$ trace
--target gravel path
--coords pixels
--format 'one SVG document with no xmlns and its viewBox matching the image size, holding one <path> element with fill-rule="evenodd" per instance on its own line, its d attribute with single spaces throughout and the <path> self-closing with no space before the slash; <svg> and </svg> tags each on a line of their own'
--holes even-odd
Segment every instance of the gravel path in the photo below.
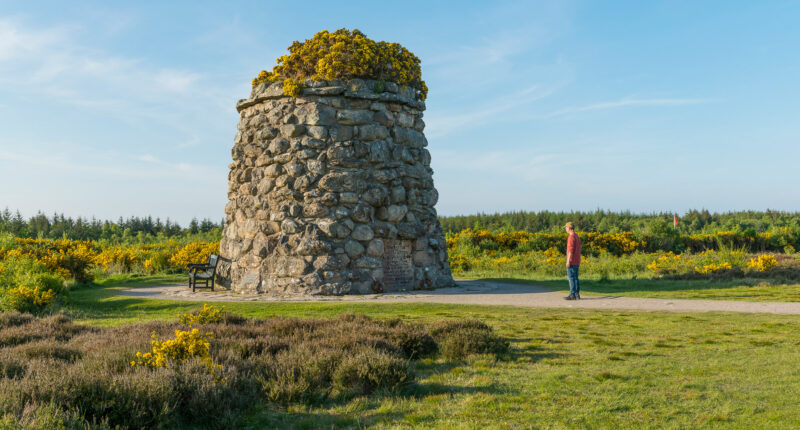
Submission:
<svg viewBox="0 0 800 430">
<path fill-rule="evenodd" d="M 489 305 L 506 305 L 528 307 L 559 308 L 582 308 L 593 309 L 692 312 L 720 311 L 758 313 L 789 314 L 800 314 L 800 303 L 758 302 L 641 298 L 606 296 L 595 296 L 585 297 L 579 301 L 565 301 L 563 292 L 554 292 L 543 287 L 482 281 L 468 281 L 460 280 L 457 287 L 426 291 L 413 291 L 367 295 L 282 297 L 259 295 L 242 295 L 224 291 L 199 290 L 195 294 L 185 286 L 168 285 L 121 290 L 121 294 L 133 297 L 210 302 L 345 302 L 353 303 L 398 302 L 420 302 L 454 304 Z"/>
</svg>

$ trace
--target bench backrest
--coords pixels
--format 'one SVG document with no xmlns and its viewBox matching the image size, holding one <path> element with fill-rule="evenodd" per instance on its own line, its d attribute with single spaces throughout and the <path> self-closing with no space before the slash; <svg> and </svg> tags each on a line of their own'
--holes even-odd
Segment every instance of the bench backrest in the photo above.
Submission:
<svg viewBox="0 0 800 430">
<path fill-rule="evenodd" d="M 210 254 L 209 259 L 208 265 L 211 269 L 211 272 L 215 272 L 219 256 L 215 254 Z"/>
</svg>

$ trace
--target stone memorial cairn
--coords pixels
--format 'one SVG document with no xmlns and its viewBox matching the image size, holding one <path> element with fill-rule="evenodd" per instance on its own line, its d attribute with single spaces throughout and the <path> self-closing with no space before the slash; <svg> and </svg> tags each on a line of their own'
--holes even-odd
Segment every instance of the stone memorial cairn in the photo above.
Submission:
<svg viewBox="0 0 800 430">
<path fill-rule="evenodd" d="M 422 116 L 425 106 L 412 87 L 404 88 L 392 82 L 354 79 L 346 80 L 305 80 L 296 98 L 285 95 L 284 82 L 256 84 L 249 99 L 239 101 L 237 108 L 241 116 L 232 152 L 226 219 L 220 250 L 224 263 L 219 270 L 221 284 L 241 293 L 332 295 L 435 288 L 454 285 L 448 263 L 447 247 L 434 206 L 439 198 L 433 183 Z"/>
</svg>

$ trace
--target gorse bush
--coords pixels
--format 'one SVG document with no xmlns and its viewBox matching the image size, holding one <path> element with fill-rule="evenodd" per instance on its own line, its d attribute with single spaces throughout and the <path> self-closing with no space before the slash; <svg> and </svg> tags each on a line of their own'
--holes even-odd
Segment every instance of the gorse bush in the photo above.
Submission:
<svg viewBox="0 0 800 430">
<path fill-rule="evenodd" d="M 6 290 L 4 294 L 4 302 L 8 308 L 22 312 L 39 313 L 48 306 L 55 300 L 55 292 L 50 289 L 43 289 L 38 286 L 32 288 L 22 285 L 17 287 Z"/>
<path fill-rule="evenodd" d="M 695 266 L 695 271 L 702 274 L 706 274 L 719 272 L 725 270 L 730 270 L 734 267 L 728 262 L 724 262 L 717 264 L 707 264 L 701 267 Z"/>
<path fill-rule="evenodd" d="M 7 310 L 40 313 L 51 307 L 65 291 L 65 279 L 71 278 L 80 283 L 90 282 L 96 273 L 109 274 L 132 273 L 151 273 L 185 270 L 188 263 L 205 263 L 211 253 L 219 254 L 219 242 L 193 242 L 182 246 L 174 242 L 129 246 L 107 246 L 92 242 L 64 240 L 30 239 L 15 238 L 4 235 L 0 239 L 0 308 Z"/>
<path fill-rule="evenodd" d="M 0 312 L 0 424 L 16 429 L 41 424 L 48 428 L 234 428 L 248 409 L 269 403 L 280 404 L 333 402 L 373 393 L 393 394 L 414 383 L 413 360 L 446 351 L 446 356 L 461 359 L 471 353 L 503 353 L 508 345 L 484 324 L 474 320 L 428 325 L 347 315 L 326 319 L 279 318 L 250 320 L 223 311 L 221 318 L 193 322 L 197 327 L 187 330 L 177 323 L 153 322 L 109 328 L 92 328 L 73 324 L 67 317 L 57 315 L 41 319 L 15 312 Z M 209 310 L 209 305 L 185 315 L 200 315 Z M 141 353 L 149 344 L 150 352 Z"/>
<path fill-rule="evenodd" d="M 23 312 L 40 313 L 47 309 L 55 301 L 57 296 L 65 291 L 64 278 L 50 272 L 49 268 L 42 263 L 30 257 L 13 255 L 0 262 L 0 306 L 4 310 L 15 310 Z"/>
<path fill-rule="evenodd" d="M 416 89 L 420 100 L 424 101 L 427 95 L 427 86 L 421 78 L 420 59 L 399 43 L 376 42 L 358 30 L 351 31 L 343 28 L 332 32 L 323 30 L 303 42 L 295 41 L 288 49 L 290 53 L 277 59 L 277 64 L 270 72 L 263 70 L 252 80 L 252 85 L 282 81 L 285 94 L 295 97 L 299 95 L 302 81 L 306 79 L 319 80 L 345 80 L 357 78 L 394 82 L 404 87 L 409 86 Z"/>
<path fill-rule="evenodd" d="M 763 272 L 769 271 L 773 269 L 778 266 L 778 262 L 774 255 L 765 254 L 751 259 L 748 263 L 748 267 L 758 271 Z"/>
<path fill-rule="evenodd" d="M 638 238 L 631 232 L 610 234 L 596 233 L 578 233 L 582 240 L 581 274 L 608 280 L 614 277 L 626 277 L 647 276 L 695 279 L 721 279 L 728 277 L 761 276 L 768 273 L 792 279 L 800 277 L 800 260 L 787 255 L 766 254 L 762 255 L 747 254 L 751 246 L 736 244 L 750 237 L 723 231 L 702 240 L 696 237 L 672 239 L 684 245 L 697 238 L 696 246 L 684 247 L 684 252 L 653 250 L 662 245 L 654 245 L 651 236 L 644 235 Z M 473 277 L 515 277 L 519 276 L 564 277 L 566 234 L 532 233 L 520 231 L 492 233 L 487 230 L 476 230 L 466 229 L 458 233 L 446 235 L 450 267 L 455 275 Z"/>
<path fill-rule="evenodd" d="M 5 261 L 24 258 L 32 260 L 45 267 L 50 273 L 66 278 L 72 278 L 79 282 L 86 282 L 92 279 L 92 270 L 96 269 L 106 274 L 115 274 L 136 272 L 153 273 L 169 271 L 184 270 L 189 263 L 202 263 L 207 261 L 209 254 L 219 254 L 219 242 L 191 242 L 185 245 L 170 241 L 157 244 L 129 245 L 105 245 L 100 243 L 65 240 L 31 239 L 14 238 L 0 243 L 0 265 Z"/>
<path fill-rule="evenodd" d="M 225 316 L 224 306 L 218 307 L 214 305 L 204 304 L 202 309 L 201 309 L 179 315 L 179 320 L 182 325 L 189 326 L 197 324 L 203 324 L 218 323 L 222 321 Z"/>
<path fill-rule="evenodd" d="M 65 278 L 72 278 L 79 282 L 91 281 L 90 269 L 98 252 L 98 247 L 94 243 L 85 241 L 30 239 L 15 238 L 10 250 L 4 247 L 0 255 L 4 260 L 23 257 L 32 259 L 42 264 L 55 274 Z"/>
<path fill-rule="evenodd" d="M 607 253 L 617 256 L 627 255 L 637 252 L 670 252 L 679 253 L 686 252 L 697 253 L 710 250 L 739 249 L 752 252 L 771 250 L 782 252 L 786 246 L 784 240 L 775 242 L 773 233 L 754 233 L 726 231 L 719 231 L 713 234 L 698 234 L 681 236 L 674 234 L 664 237 L 651 234 L 635 234 L 631 232 L 609 233 L 587 232 L 577 232 L 582 240 L 582 254 L 596 256 Z M 448 233 L 446 237 L 448 248 L 458 254 L 473 256 L 477 253 L 488 251 L 544 251 L 551 248 L 563 253 L 565 251 L 567 235 L 563 233 L 554 233 L 518 231 L 493 233 L 487 230 L 465 229 L 457 233 Z"/>
<path fill-rule="evenodd" d="M 196 242 L 190 243 L 183 247 L 173 255 L 170 257 L 169 261 L 172 266 L 176 268 L 185 269 L 187 264 L 201 264 L 207 262 L 210 254 L 219 254 L 219 241 L 215 242 Z"/>
</svg>

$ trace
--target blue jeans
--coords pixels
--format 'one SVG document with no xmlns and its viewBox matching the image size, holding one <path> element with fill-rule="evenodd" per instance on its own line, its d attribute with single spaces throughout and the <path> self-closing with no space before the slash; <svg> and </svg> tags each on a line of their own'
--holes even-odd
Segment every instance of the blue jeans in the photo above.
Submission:
<svg viewBox="0 0 800 430">
<path fill-rule="evenodd" d="M 567 275 L 569 283 L 570 291 L 570 295 L 576 295 L 580 293 L 580 285 L 578 277 L 579 275 L 579 266 L 575 265 L 570 265 L 567 269 Z"/>
</svg>

